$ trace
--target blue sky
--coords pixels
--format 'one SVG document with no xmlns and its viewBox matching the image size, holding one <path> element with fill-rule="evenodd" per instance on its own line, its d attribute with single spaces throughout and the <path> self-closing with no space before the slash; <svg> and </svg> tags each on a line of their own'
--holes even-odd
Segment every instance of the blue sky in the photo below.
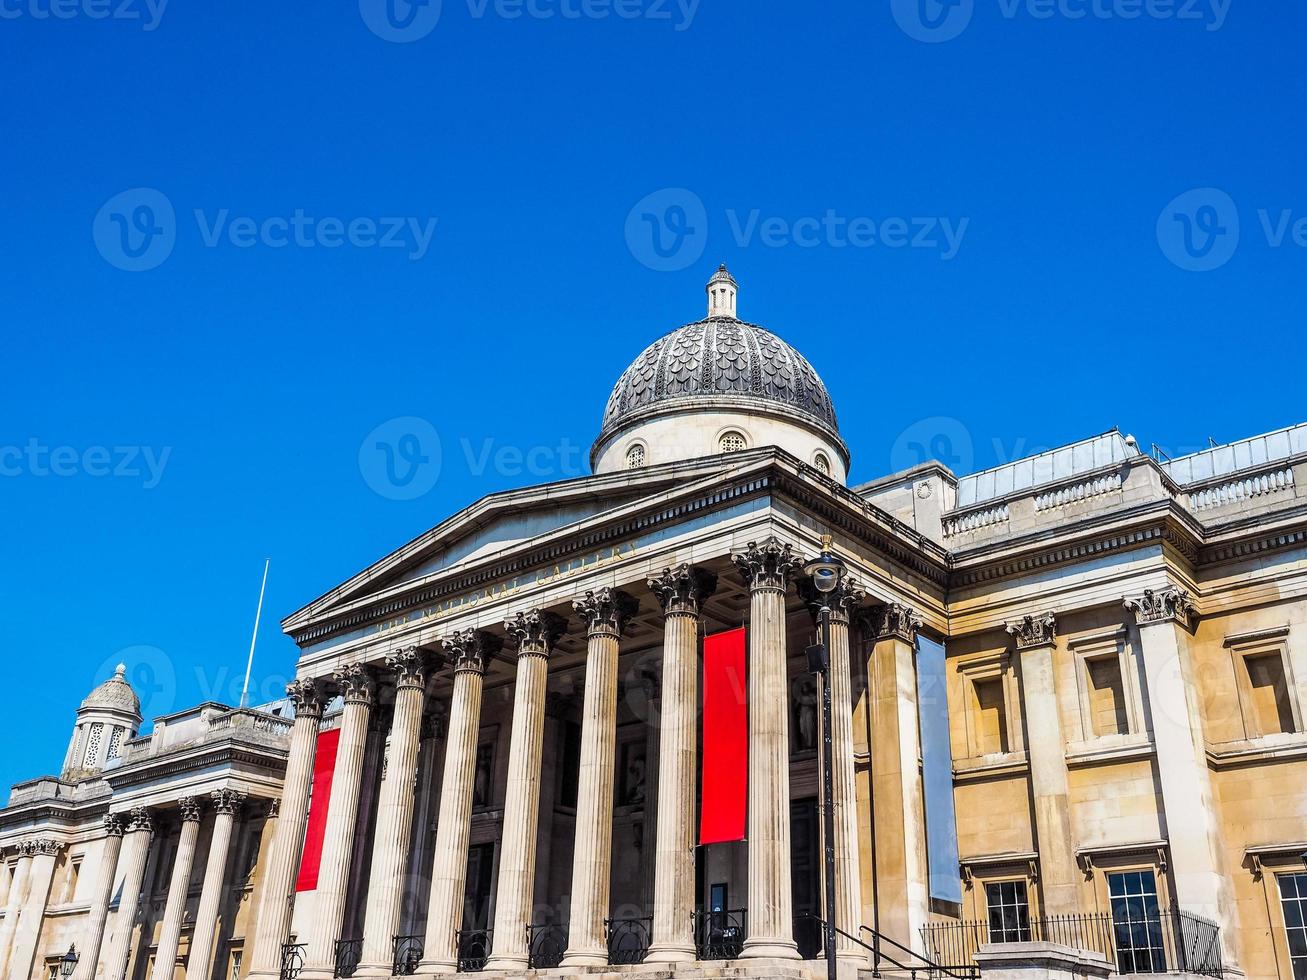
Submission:
<svg viewBox="0 0 1307 980">
<path fill-rule="evenodd" d="M 790 4 L 712 0 L 445 0 L 440 8 L 382 0 L 325 5 L 170 0 L 0 0 L 0 55 L 8 83 L 0 108 L 5 199 L 0 287 L 6 342 L 0 493 L 7 524 L 0 584 L 11 695 L 0 728 L 0 783 L 58 769 L 77 701 L 122 658 L 148 683 L 147 713 L 236 695 L 264 558 L 273 559 L 254 690 L 271 696 L 294 662 L 277 620 L 466 503 L 492 490 L 580 474 L 612 381 L 654 336 L 703 314 L 703 283 L 720 260 L 741 280 L 741 316 L 770 326 L 807 354 L 833 391 L 858 481 L 916 461 L 925 445 L 961 469 L 979 468 L 1119 426 L 1174 453 L 1304 420 L 1298 349 L 1306 260 L 1302 59 L 1283 39 L 1305 36 L 1307 7 L 1222 0 L 984 0 Z M 427 458 L 420 480 L 398 486 L 385 468 Z M 392 460 L 367 449 L 390 439 Z"/>
</svg>

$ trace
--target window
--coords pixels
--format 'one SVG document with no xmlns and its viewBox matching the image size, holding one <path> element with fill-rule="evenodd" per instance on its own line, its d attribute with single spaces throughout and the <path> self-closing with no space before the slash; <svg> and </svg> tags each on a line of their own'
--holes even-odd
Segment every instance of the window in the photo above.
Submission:
<svg viewBox="0 0 1307 980">
<path fill-rule="evenodd" d="M 106 755 L 106 761 L 117 759 L 120 755 L 122 739 L 125 729 L 121 727 L 114 727 L 110 739 Z"/>
<path fill-rule="evenodd" d="M 96 764 L 104 727 L 103 723 L 94 723 L 91 727 L 85 750 L 83 762 L 83 768 L 93 768 Z"/>
<path fill-rule="evenodd" d="M 1285 925 L 1293 980 L 1307 980 L 1307 873 L 1281 874 L 1277 877 Z"/>
<path fill-rule="evenodd" d="M 79 855 L 70 859 L 63 893 L 62 902 L 66 904 L 75 901 L 76 890 L 80 875 L 80 870 L 83 858 Z"/>
<path fill-rule="evenodd" d="M 813 464 L 816 469 L 825 476 L 831 476 L 831 467 L 829 459 L 824 453 L 819 452 L 815 454 Z"/>
<path fill-rule="evenodd" d="M 975 702 L 976 726 L 980 753 L 985 755 L 1009 751 L 1006 711 L 1002 679 L 975 680 L 972 685 Z"/>
<path fill-rule="evenodd" d="M 1016 751 L 1023 741 L 1014 707 L 1020 701 L 1015 688 L 1017 683 L 1009 652 L 1004 652 L 959 662 L 956 668 L 962 676 L 961 701 L 967 742 L 966 757 L 984 765 L 983 758 Z"/>
<path fill-rule="evenodd" d="M 634 469 L 645 466 L 645 448 L 643 444 L 636 443 L 629 448 L 626 459 L 628 469 Z"/>
<path fill-rule="evenodd" d="M 1107 877 L 1119 973 L 1159 973 L 1167 971 L 1162 926 L 1154 872 L 1147 870 L 1108 874 Z"/>
<path fill-rule="evenodd" d="M 1085 664 L 1088 690 L 1090 718 L 1093 734 L 1098 736 L 1127 734 L 1129 730 L 1126 702 L 1120 662 L 1116 655 L 1087 660 Z"/>
<path fill-rule="evenodd" d="M 243 951 L 239 949 L 232 951 L 231 955 L 230 968 L 228 974 L 229 980 L 241 980 L 241 975 L 243 955 Z"/>
<path fill-rule="evenodd" d="M 59 959 L 46 962 L 46 980 L 61 980 L 60 965 Z"/>
<path fill-rule="evenodd" d="M 989 943 L 1029 942 L 1031 938 L 1027 889 L 1025 881 L 987 882 L 986 889 Z"/>
<path fill-rule="evenodd" d="M 1244 663 L 1247 673 L 1251 704 L 1251 712 L 1260 734 L 1292 733 L 1295 729 L 1292 707 L 1281 652 L 1244 657 Z"/>
<path fill-rule="evenodd" d="M 1225 646 L 1231 650 L 1233 671 L 1237 689 L 1244 739 L 1302 732 L 1304 727 L 1288 645 L 1290 627 L 1282 626 L 1226 637 Z"/>
<path fill-rule="evenodd" d="M 722 434 L 719 442 L 721 453 L 729 453 L 741 451 L 747 448 L 747 444 L 744 435 L 737 431 L 732 430 Z"/>
</svg>

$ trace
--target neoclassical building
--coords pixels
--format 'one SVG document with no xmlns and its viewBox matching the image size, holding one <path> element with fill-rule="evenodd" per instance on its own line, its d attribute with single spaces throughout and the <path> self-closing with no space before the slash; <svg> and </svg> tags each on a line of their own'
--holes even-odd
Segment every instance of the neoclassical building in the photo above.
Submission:
<svg viewBox="0 0 1307 980">
<path fill-rule="evenodd" d="M 737 318 L 738 286 L 723 266 L 708 284 L 708 315 L 658 338 L 621 374 L 603 415 L 589 477 L 488 495 L 284 619 L 300 657 L 286 701 L 249 710 L 211 703 L 155 720 L 149 734 L 123 669 L 82 702 L 60 773 L 16 785 L 0 818 L 0 970 L 11 980 L 316 980 L 444 973 L 800 977 L 820 975 L 828 876 L 840 974 L 987 970 L 1031 942 L 1078 948 L 1092 975 L 1158 973 L 1302 980 L 1307 965 L 1307 425 L 1169 460 L 1115 431 L 975 474 L 956 474 L 934 461 L 854 487 L 831 396 L 807 359 L 773 333 Z M 806 567 L 824 553 L 845 569 L 830 591 Z M 822 775 L 831 762 L 829 833 Z M 830 644 L 811 655 L 825 615 Z M 832 724 L 822 723 L 820 694 L 830 693 Z"/>
</svg>

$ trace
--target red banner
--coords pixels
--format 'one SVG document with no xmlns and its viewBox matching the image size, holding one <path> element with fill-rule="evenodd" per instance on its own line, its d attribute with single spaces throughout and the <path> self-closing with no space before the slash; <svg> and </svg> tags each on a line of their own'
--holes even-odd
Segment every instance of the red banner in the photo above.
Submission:
<svg viewBox="0 0 1307 980">
<path fill-rule="evenodd" d="M 305 835 L 303 854 L 295 890 L 298 892 L 316 890 L 328 813 L 330 794 L 340 735 L 339 728 L 322 732 L 317 736 L 309 815 Z"/>
<path fill-rule="evenodd" d="M 741 628 L 705 637 L 703 659 L 703 747 L 700 828 L 700 844 L 744 840 L 747 809 L 748 745 L 746 651 L 746 630 Z"/>
</svg>

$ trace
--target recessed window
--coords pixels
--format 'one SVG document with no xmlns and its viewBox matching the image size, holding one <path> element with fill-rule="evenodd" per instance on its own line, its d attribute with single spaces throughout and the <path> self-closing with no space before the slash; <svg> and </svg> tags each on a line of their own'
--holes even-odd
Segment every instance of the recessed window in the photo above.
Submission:
<svg viewBox="0 0 1307 980">
<path fill-rule="evenodd" d="M 722 434 L 719 442 L 721 453 L 730 453 L 742 451 L 747 448 L 747 444 L 744 435 L 737 431 L 732 430 Z"/>
<path fill-rule="evenodd" d="M 626 458 L 627 468 L 632 469 L 643 467 L 645 464 L 645 457 L 646 453 L 644 444 L 637 443 L 631 446 L 628 450 Z"/>
<path fill-rule="evenodd" d="M 1281 652 L 1245 657 L 1244 664 L 1247 671 L 1252 711 L 1260 734 L 1290 733 L 1295 730 L 1292 706 Z"/>
<path fill-rule="evenodd" d="M 813 464 L 816 469 L 824 475 L 831 476 L 831 467 L 829 459 L 824 453 L 819 452 L 815 454 Z"/>
<path fill-rule="evenodd" d="M 1293 976 L 1297 978 L 1307 977 L 1307 873 L 1292 873 L 1277 876 Z"/>
<path fill-rule="evenodd" d="M 1159 973 L 1167 970 L 1160 909 L 1154 873 L 1149 870 L 1107 874 L 1110 901 L 1117 952 L 1117 966 L 1120 974 Z"/>
<path fill-rule="evenodd" d="M 1005 700 L 1002 679 L 974 680 L 973 691 L 975 702 L 976 729 L 981 754 L 987 755 L 1009 751 Z"/>
<path fill-rule="evenodd" d="M 989 943 L 1001 943 L 1029 942 L 1031 938 L 1027 889 L 1025 881 L 987 882 L 986 889 Z"/>
<path fill-rule="evenodd" d="M 1127 734 L 1128 730 L 1128 716 L 1120 660 L 1115 654 L 1086 661 L 1090 715 L 1094 736 Z"/>
</svg>

